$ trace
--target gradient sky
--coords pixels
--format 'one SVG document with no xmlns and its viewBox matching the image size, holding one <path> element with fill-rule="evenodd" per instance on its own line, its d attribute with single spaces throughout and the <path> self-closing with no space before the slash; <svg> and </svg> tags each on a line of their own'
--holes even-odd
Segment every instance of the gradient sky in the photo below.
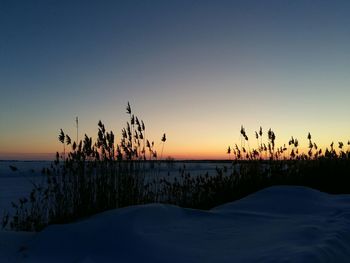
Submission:
<svg viewBox="0 0 350 263">
<path fill-rule="evenodd" d="M 305 146 L 308 131 L 319 145 L 326 146 L 332 141 L 347 141 L 350 137 L 350 1 L 260 1 L 143 1 L 0 1 L 0 159 L 33 158 L 62 149 L 56 138 L 61 127 L 74 138 L 75 128 L 74 118 L 79 115 L 81 136 L 85 133 L 95 137 L 97 130 L 97 123 L 100 119 L 120 138 L 120 131 L 127 120 L 124 107 L 129 100 L 135 113 L 145 121 L 149 138 L 159 142 L 164 131 L 168 138 L 164 154 L 180 158 L 224 158 L 227 146 L 239 142 L 240 125 L 245 125 L 249 137 L 261 126 L 266 129 L 271 127 L 277 135 L 277 143 L 287 143 L 292 134 Z"/>
</svg>

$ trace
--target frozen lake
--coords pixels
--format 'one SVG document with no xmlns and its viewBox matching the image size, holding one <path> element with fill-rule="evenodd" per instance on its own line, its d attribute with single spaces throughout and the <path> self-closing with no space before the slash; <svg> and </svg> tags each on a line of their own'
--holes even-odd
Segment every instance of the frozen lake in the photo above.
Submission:
<svg viewBox="0 0 350 263">
<path fill-rule="evenodd" d="M 11 208 L 11 201 L 17 201 L 19 198 L 28 196 L 33 187 L 33 183 L 38 184 L 45 183 L 46 179 L 42 174 L 42 169 L 50 167 L 52 161 L 0 161 L 0 213 L 7 209 Z M 193 176 L 207 173 L 210 175 L 215 175 L 217 167 L 221 169 L 226 166 L 228 170 L 232 168 L 232 163 L 228 161 L 176 161 L 172 162 L 155 162 L 153 168 L 150 168 L 150 163 L 146 163 L 146 170 L 150 172 L 153 176 L 155 174 L 160 177 L 177 177 L 183 168 Z"/>
<path fill-rule="evenodd" d="M 37 184 L 44 182 L 44 176 L 42 176 L 41 172 L 44 167 L 49 167 L 50 162 L 41 161 L 0 161 L 0 213 L 2 213 L 7 209 L 11 208 L 11 202 L 16 201 L 20 198 L 28 195 L 33 187 L 33 183 Z M 15 171 L 12 169 L 16 169 Z"/>
</svg>

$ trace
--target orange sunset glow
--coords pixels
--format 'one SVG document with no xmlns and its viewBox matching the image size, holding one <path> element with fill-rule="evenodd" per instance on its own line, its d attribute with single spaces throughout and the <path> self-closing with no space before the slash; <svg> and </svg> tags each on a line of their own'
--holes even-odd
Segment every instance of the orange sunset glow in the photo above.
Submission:
<svg viewBox="0 0 350 263">
<path fill-rule="evenodd" d="M 116 136 L 116 142 L 120 141 L 121 131 L 128 119 L 125 113 L 125 106 L 129 100 L 135 114 L 145 121 L 147 138 L 157 144 L 163 133 L 167 134 L 163 157 L 170 156 L 181 159 L 227 159 L 226 148 L 240 142 L 240 126 L 245 127 L 253 148 L 257 147 L 253 134 L 261 125 L 266 132 L 270 128 L 276 132 L 276 144 L 282 146 L 293 136 L 299 139 L 301 147 L 308 148 L 307 133 L 311 133 L 314 141 L 322 148 L 328 147 L 332 141 L 349 141 L 350 126 L 348 119 L 350 112 L 348 100 L 350 96 L 348 67 L 349 61 L 347 16 L 337 13 L 337 19 L 323 20 L 337 12 L 327 5 L 320 5 L 317 13 L 311 5 L 304 8 L 294 6 L 289 8 L 280 3 L 273 4 L 267 10 L 260 4 L 250 6 L 245 2 L 233 3 L 226 2 L 214 7 L 210 4 L 175 3 L 168 4 L 159 3 L 156 10 L 151 10 L 142 5 L 125 5 L 118 3 L 97 7 L 85 5 L 81 10 L 78 5 L 57 11 L 54 4 L 43 5 L 42 11 L 26 3 L 28 11 L 14 23 L 6 10 L 3 16 L 8 20 L 0 67 L 3 73 L 0 79 L 0 118 L 1 122 L 0 159 L 42 158 L 49 159 L 60 147 L 57 137 L 61 128 L 75 139 L 75 117 L 79 117 L 79 137 L 83 138 L 85 133 L 94 138 L 97 134 L 97 124 L 100 119 Z M 324 16 L 316 14 L 330 13 Z"/>
</svg>

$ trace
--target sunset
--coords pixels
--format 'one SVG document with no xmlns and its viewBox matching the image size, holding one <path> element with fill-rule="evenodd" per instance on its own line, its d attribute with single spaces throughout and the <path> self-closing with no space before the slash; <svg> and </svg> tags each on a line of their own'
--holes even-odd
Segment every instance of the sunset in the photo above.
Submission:
<svg viewBox="0 0 350 263">
<path fill-rule="evenodd" d="M 154 1 L 147 3 L 143 1 L 97 3 L 48 1 L 44 2 L 3 2 L 0 7 L 3 40 L 1 46 L 1 126 L 0 149 L 2 159 L 17 156 L 44 154 L 52 155 L 60 148 L 56 138 L 60 128 L 74 135 L 76 115 L 80 121 L 80 135 L 95 136 L 99 119 L 120 138 L 120 131 L 125 121 L 125 105 L 129 101 L 139 116 L 143 118 L 149 129 L 149 137 L 157 141 L 165 131 L 168 135 L 166 155 L 189 159 L 207 158 L 222 159 L 229 144 L 238 143 L 240 126 L 244 125 L 251 136 L 259 127 L 276 129 L 278 143 L 286 143 L 292 135 L 306 143 L 307 132 L 311 132 L 321 146 L 326 147 L 334 140 L 348 140 L 350 125 L 348 121 L 350 92 L 349 85 L 350 4 L 345 1 L 218 1 Z"/>
<path fill-rule="evenodd" d="M 8 1 L 0 1 L 0 218 L 3 226 L 0 236 L 9 247 L 0 244 L 0 261 L 10 262 L 284 262 L 350 262 L 350 231 L 339 227 L 350 224 L 347 214 L 350 209 L 350 120 L 350 1 L 228 0 L 205 0 L 59 1 L 53 0 Z M 90 245 L 83 243 L 92 236 L 97 236 Z M 113 238 L 122 232 L 122 241 Z M 57 253 L 55 248 L 62 245 L 62 253 Z M 319 222 L 337 222 L 326 226 Z"/>
</svg>

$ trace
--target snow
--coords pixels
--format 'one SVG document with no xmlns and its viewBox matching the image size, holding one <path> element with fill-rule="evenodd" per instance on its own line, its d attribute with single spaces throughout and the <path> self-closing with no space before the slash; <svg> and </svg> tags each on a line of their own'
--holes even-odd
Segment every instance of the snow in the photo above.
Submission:
<svg viewBox="0 0 350 263">
<path fill-rule="evenodd" d="M 0 262 L 9 262 L 19 260 L 19 262 L 139 262 L 334 262 L 349 262 L 350 256 L 350 195 L 331 195 L 304 187 L 290 186 L 275 186 L 260 191 L 240 200 L 220 206 L 209 211 L 180 208 L 172 205 L 153 204 L 130 207 L 108 211 L 74 223 L 63 225 L 53 225 L 36 234 L 30 234 L 10 232 L 0 232 L 0 254 L 5 255 Z"/>
</svg>

